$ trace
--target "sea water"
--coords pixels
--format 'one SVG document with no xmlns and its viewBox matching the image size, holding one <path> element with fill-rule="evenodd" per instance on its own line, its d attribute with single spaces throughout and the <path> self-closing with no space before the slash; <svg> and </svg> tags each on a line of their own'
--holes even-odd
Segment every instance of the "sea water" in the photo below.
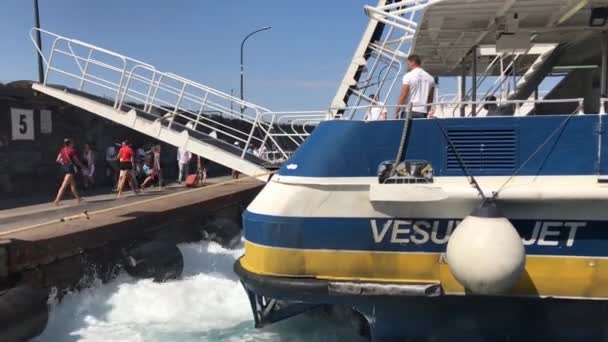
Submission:
<svg viewBox="0 0 608 342">
<path fill-rule="evenodd" d="M 59 302 L 51 299 L 51 311 L 46 330 L 35 341 L 184 341 L 362 341 L 349 321 L 325 315 L 304 315 L 261 329 L 254 329 L 248 299 L 232 269 L 234 261 L 243 253 L 242 247 L 232 250 L 225 249 L 214 243 L 201 242 L 179 245 L 185 260 L 183 276 L 179 280 L 157 283 L 150 280 L 137 280 L 123 274 L 105 285 L 98 281 L 91 288 L 68 294 Z"/>
</svg>

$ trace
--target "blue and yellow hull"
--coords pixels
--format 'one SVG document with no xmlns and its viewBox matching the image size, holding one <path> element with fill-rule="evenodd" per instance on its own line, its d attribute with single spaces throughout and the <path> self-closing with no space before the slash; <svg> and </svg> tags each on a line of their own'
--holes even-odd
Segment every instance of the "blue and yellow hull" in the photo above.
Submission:
<svg viewBox="0 0 608 342">
<path fill-rule="evenodd" d="M 245 269 L 260 275 L 291 277 L 302 277 L 331 280 L 402 283 L 439 283 L 446 294 L 465 294 L 464 289 L 450 273 L 444 254 L 448 238 L 447 231 L 451 231 L 458 220 L 409 219 L 285 218 L 279 218 L 247 212 L 244 217 L 246 224 L 245 255 L 241 262 Z M 590 299 L 608 298 L 608 237 L 604 238 L 608 225 L 607 221 L 531 220 L 512 220 L 527 246 L 526 266 L 524 275 L 509 295 L 540 297 L 560 297 Z M 395 222 L 413 222 L 409 225 L 403 224 L 395 228 Z M 383 241 L 375 243 L 381 233 Z M 394 234 L 396 228 L 400 233 Z"/>
<path fill-rule="evenodd" d="M 608 221 L 601 211 L 601 202 L 575 201 L 547 202 L 545 206 L 513 203 L 505 204 L 508 213 L 517 218 L 511 220 L 521 236 L 527 252 L 525 271 L 516 286 L 509 292 L 497 297 L 470 296 L 450 272 L 445 256 L 449 236 L 468 209 L 465 205 L 461 216 L 413 218 L 409 217 L 365 216 L 378 208 L 359 206 L 351 217 L 328 217 L 324 211 L 317 213 L 325 217 L 293 217 L 286 195 L 283 203 L 268 205 L 268 196 L 277 197 L 273 190 L 278 186 L 283 192 L 286 186 L 271 181 L 245 213 L 245 255 L 239 260 L 238 268 L 245 287 L 256 294 L 293 303 L 348 306 L 366 318 L 374 341 L 400 340 L 405 337 L 425 337 L 434 336 L 438 339 L 477 341 L 497 340 L 491 336 L 508 336 L 514 340 L 531 339 L 574 340 L 587 339 L 604 340 L 608 304 Z M 396 286 L 406 291 L 385 292 L 366 294 L 368 284 Z M 331 197 L 340 198 L 340 192 L 349 197 L 366 196 L 363 190 L 340 191 L 333 187 Z M 452 204 L 434 203 L 434 210 L 451 216 Z M 314 203 L 314 197 L 299 186 L 295 193 Z M 526 219 L 522 205 L 534 212 Z M 337 291 L 341 286 L 354 287 L 350 292 Z M 592 221 L 583 219 L 588 214 L 601 219 Z M 546 214 L 549 207 L 554 209 L 550 217 L 539 217 Z M 452 325 L 454 319 L 466 328 Z M 407 291 L 423 286 L 424 291 Z M 348 205 L 343 211 L 356 209 Z M 279 210 L 287 216 L 275 215 Z"/>
<path fill-rule="evenodd" d="M 525 270 L 518 283 L 509 292 L 493 297 L 474 296 L 467 293 L 450 272 L 445 256 L 449 236 L 459 222 L 481 203 L 463 173 L 452 168 L 447 149 L 432 120 L 414 121 L 406 158 L 428 160 L 435 170 L 435 182 L 426 185 L 408 184 L 382 185 L 379 192 L 376 168 L 382 161 L 390 159 L 398 145 L 398 122 L 367 123 L 333 122 L 322 124 L 261 192 L 244 215 L 245 251 L 236 268 L 248 292 L 290 303 L 341 305 L 351 307 L 368 321 L 374 341 L 426 336 L 447 337 L 453 340 L 492 340 L 491 335 L 520 339 L 534 337 L 568 340 L 572 336 L 602 340 L 607 338 L 608 260 L 608 186 L 598 181 L 608 147 L 599 148 L 596 116 L 575 117 L 564 127 L 561 135 L 552 134 L 565 118 L 557 117 L 441 121 L 447 128 L 477 130 L 481 132 L 473 143 L 485 144 L 484 139 L 495 142 L 498 137 L 484 134 L 487 130 L 513 130 L 502 149 L 514 148 L 512 171 L 498 164 L 471 171 L 490 196 L 519 168 L 518 175 L 498 199 L 498 205 L 519 232 L 526 250 Z M 547 149 L 534 152 L 546 136 L 556 136 Z M 419 194 L 430 194 L 428 200 Z"/>
</svg>

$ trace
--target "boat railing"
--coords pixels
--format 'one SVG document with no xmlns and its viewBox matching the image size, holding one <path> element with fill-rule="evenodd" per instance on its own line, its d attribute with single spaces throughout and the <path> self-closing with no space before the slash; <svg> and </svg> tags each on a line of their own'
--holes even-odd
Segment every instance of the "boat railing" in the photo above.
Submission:
<svg viewBox="0 0 608 342">
<path fill-rule="evenodd" d="M 288 139 L 290 143 L 298 147 L 309 136 L 316 125 L 323 121 L 327 120 L 330 116 L 329 112 L 325 111 L 303 111 L 299 112 L 267 112 L 260 115 L 260 121 L 267 123 L 259 128 L 263 130 L 265 138 L 272 140 Z M 278 150 L 284 152 L 286 157 L 289 151 Z"/>
<path fill-rule="evenodd" d="M 606 111 L 608 109 L 607 106 L 608 102 L 608 98 L 603 98 L 605 97 L 601 98 L 600 99 L 600 107 L 599 113 L 602 114 L 607 114 Z"/>
<path fill-rule="evenodd" d="M 535 105 L 542 104 L 576 104 L 576 109 L 571 113 L 559 113 L 562 114 L 584 114 L 584 98 L 571 98 L 567 99 L 537 99 L 515 100 L 491 101 L 480 100 L 478 101 L 455 101 L 437 102 L 426 104 L 422 104 L 412 103 L 411 106 L 427 106 L 431 108 L 434 117 L 440 118 L 461 117 L 455 110 L 448 111 L 448 114 L 444 113 L 446 108 L 452 109 L 464 106 L 473 106 L 496 105 L 497 107 L 512 106 L 514 110 L 514 113 L 502 114 L 496 114 L 496 116 L 510 116 L 517 115 L 517 109 L 527 104 Z M 359 113 L 369 111 L 371 108 L 384 107 L 388 114 L 388 119 L 392 119 L 394 113 L 398 110 L 404 111 L 408 109 L 410 105 L 389 105 L 375 104 L 353 107 L 346 107 L 351 111 Z M 353 120 L 361 119 L 351 116 L 346 119 Z M 467 116 L 473 118 L 473 116 Z"/>
<path fill-rule="evenodd" d="M 64 90 L 76 92 L 111 106 L 120 113 L 132 110 L 143 113 L 148 117 L 177 130 L 182 125 L 189 133 L 196 132 L 205 134 L 228 143 L 239 150 L 240 157 L 244 158 L 248 150 L 268 143 L 268 148 L 283 154 L 286 159 L 289 150 L 293 150 L 292 144 L 281 146 L 287 140 L 301 143 L 301 132 L 294 130 L 290 123 L 287 129 L 292 130 L 282 132 L 287 139 L 277 139 L 272 120 L 279 121 L 282 115 L 290 116 L 294 114 L 273 113 L 268 109 L 240 99 L 210 87 L 169 72 L 164 72 L 149 64 L 138 60 L 79 40 L 66 37 L 45 30 L 33 28 L 30 32 L 30 37 L 42 59 L 45 67 L 43 85 L 60 85 Z M 43 36 L 48 44 L 45 49 L 38 45 L 34 37 L 38 32 Z"/>
</svg>

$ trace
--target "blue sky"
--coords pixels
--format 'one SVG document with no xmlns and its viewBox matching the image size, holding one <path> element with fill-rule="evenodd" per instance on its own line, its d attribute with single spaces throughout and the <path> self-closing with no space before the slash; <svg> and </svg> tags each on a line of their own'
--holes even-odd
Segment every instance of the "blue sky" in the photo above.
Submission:
<svg viewBox="0 0 608 342">
<path fill-rule="evenodd" d="M 245 98 L 273 110 L 327 109 L 368 20 L 363 11 L 363 4 L 375 2 L 371 0 L 311 0 L 303 1 L 247 0 L 228 1 L 216 0 L 111 0 L 95 1 L 73 0 L 40 0 L 41 27 L 47 30 L 95 44 L 147 62 L 162 70 L 176 73 L 227 92 L 232 88 L 238 95 L 239 81 L 239 52 L 241 39 L 251 31 L 264 26 L 273 26 L 272 30 L 261 33 L 248 41 L 245 54 L 246 70 Z M 3 0 L 3 8 L 0 12 L 0 42 L 3 48 L 0 63 L 0 81 L 37 78 L 34 50 L 27 34 L 33 25 L 32 0 Z"/>
</svg>

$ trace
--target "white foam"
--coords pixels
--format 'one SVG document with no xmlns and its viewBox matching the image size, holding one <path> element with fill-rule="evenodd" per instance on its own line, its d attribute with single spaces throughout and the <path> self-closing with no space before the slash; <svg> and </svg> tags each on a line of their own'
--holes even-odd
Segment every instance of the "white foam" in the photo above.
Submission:
<svg viewBox="0 0 608 342">
<path fill-rule="evenodd" d="M 221 341 L 280 341 L 284 340 L 319 341 L 341 341 L 355 338 L 348 323 L 337 326 L 330 320 L 304 317 L 282 323 L 260 330 L 254 330 L 248 299 L 232 269 L 234 261 L 243 253 L 242 249 L 226 250 L 214 243 L 180 244 L 185 262 L 183 279 L 162 283 L 155 283 L 150 280 L 136 280 L 126 275 L 122 275 L 110 283 L 104 284 L 98 283 L 92 288 L 66 295 L 59 304 L 54 302 L 47 329 L 36 341 Z"/>
</svg>

